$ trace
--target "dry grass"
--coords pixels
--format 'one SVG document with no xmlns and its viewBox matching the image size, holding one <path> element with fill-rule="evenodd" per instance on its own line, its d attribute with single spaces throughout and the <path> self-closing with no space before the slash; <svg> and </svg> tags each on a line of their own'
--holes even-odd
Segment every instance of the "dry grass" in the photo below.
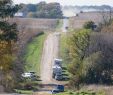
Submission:
<svg viewBox="0 0 113 95">
<path fill-rule="evenodd" d="M 57 25 L 57 21 L 59 20 L 55 19 L 40 19 L 26 18 L 12 18 L 14 19 L 10 19 L 9 22 L 12 23 L 16 22 L 18 26 L 19 33 L 18 34 L 18 49 L 19 47 L 18 51 L 19 49 L 19 54 L 22 54 L 25 48 L 27 43 L 32 40 L 33 37 L 38 35 L 39 34 L 43 32 L 50 31 L 54 31 Z"/>
<path fill-rule="evenodd" d="M 36 92 L 38 93 L 33 93 L 33 95 L 52 95 L 45 92 Z"/>
<path fill-rule="evenodd" d="M 89 86 L 85 86 L 81 89 L 94 91 L 97 92 L 101 92 L 99 91 L 105 92 L 105 95 L 113 95 L 113 86 L 101 85 L 87 85 Z"/>
<path fill-rule="evenodd" d="M 85 22 L 89 21 L 93 21 L 97 24 L 101 22 L 103 22 L 103 17 L 104 15 L 107 20 L 109 17 L 109 13 L 95 12 L 85 12 L 83 13 L 79 13 L 78 16 L 77 16 L 70 18 L 70 24 L 71 28 L 78 29 L 78 28 L 82 28 Z M 112 16 L 113 18 L 113 15 Z"/>
<path fill-rule="evenodd" d="M 18 25 L 20 29 L 22 27 L 20 26 L 32 29 L 36 30 L 34 29 L 38 30 L 36 29 L 43 30 L 50 30 L 55 28 L 57 23 L 57 19 L 42 19 L 28 18 L 14 18 L 9 21 L 11 22 L 16 22 Z"/>
</svg>

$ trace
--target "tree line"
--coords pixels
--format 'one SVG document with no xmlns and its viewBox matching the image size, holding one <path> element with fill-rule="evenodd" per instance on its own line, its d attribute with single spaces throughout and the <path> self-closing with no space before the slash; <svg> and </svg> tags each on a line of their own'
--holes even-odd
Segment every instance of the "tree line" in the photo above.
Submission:
<svg viewBox="0 0 113 95">
<path fill-rule="evenodd" d="M 20 11 L 21 12 L 24 14 L 24 17 L 41 18 L 62 18 L 63 16 L 61 5 L 58 3 L 51 3 L 41 2 L 37 4 L 20 4 L 22 8 Z"/>
<path fill-rule="evenodd" d="M 113 27 L 112 29 L 113 22 L 111 18 L 110 17 L 110 21 L 108 18 L 108 23 L 102 22 L 100 26 L 100 24 L 98 25 L 96 30 L 93 30 L 92 28 L 94 24 L 94 22 L 90 21 L 85 23 L 84 28 L 79 30 L 73 30 L 71 37 L 68 38 L 68 48 L 66 54 L 66 55 L 70 55 L 65 58 L 65 59 L 67 62 L 68 67 L 68 71 L 71 75 L 70 80 L 70 87 L 80 89 L 81 85 L 88 84 L 108 84 L 112 85 L 113 81 L 112 75 L 113 75 L 113 38 Z M 107 31 L 104 29 L 107 28 Z"/>
<path fill-rule="evenodd" d="M 18 58 L 16 54 L 17 52 L 17 46 L 18 48 L 16 41 L 17 43 L 18 37 L 18 32 L 16 23 L 12 23 L 12 24 L 8 22 L 8 19 L 12 18 L 19 9 L 20 7 L 17 5 L 13 5 L 12 0 L 1 0 L 0 3 L 0 85 L 2 85 L 6 91 L 10 91 L 14 88 L 16 83 L 17 83 L 19 79 L 18 79 L 20 76 L 19 77 L 20 69 L 18 66 L 19 64 L 16 63 L 16 61 Z"/>
</svg>

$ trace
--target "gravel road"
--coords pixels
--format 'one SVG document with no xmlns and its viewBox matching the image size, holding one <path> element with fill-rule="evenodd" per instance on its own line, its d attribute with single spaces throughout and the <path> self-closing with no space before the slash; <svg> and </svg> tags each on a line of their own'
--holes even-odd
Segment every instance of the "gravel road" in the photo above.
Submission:
<svg viewBox="0 0 113 95">
<path fill-rule="evenodd" d="M 41 79 L 43 84 L 53 84 L 52 73 L 52 67 L 54 60 L 54 58 L 58 58 L 59 46 L 60 33 L 56 32 L 49 34 L 44 44 L 43 52 L 42 56 L 41 67 Z"/>
</svg>

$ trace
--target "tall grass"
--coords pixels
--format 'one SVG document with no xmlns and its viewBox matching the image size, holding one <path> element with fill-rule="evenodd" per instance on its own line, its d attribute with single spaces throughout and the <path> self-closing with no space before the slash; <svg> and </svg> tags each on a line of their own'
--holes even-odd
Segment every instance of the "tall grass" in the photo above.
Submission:
<svg viewBox="0 0 113 95">
<path fill-rule="evenodd" d="M 40 72 L 40 67 L 41 57 L 42 53 L 43 45 L 45 38 L 46 34 L 42 34 L 36 37 L 28 44 L 24 58 L 25 64 L 25 70 L 28 71 L 35 71 L 38 75 Z"/>
</svg>

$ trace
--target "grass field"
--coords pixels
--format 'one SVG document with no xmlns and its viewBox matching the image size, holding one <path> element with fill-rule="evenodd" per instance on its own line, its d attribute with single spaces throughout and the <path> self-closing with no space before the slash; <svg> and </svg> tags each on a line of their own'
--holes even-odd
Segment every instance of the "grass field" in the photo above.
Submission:
<svg viewBox="0 0 113 95">
<path fill-rule="evenodd" d="M 64 33 L 61 34 L 60 43 L 60 57 L 63 57 L 64 55 L 65 50 L 67 46 L 67 35 Z"/>
<path fill-rule="evenodd" d="M 25 63 L 25 67 L 26 71 L 35 71 L 38 75 L 40 72 L 40 64 L 42 52 L 44 40 L 45 40 L 46 34 L 41 34 L 43 35 L 40 35 L 36 37 L 28 44 L 24 58 L 26 65 Z"/>
<path fill-rule="evenodd" d="M 32 91 L 28 90 L 30 91 L 26 90 L 17 90 L 16 88 L 15 92 L 21 94 L 32 95 L 33 91 Z"/>
<path fill-rule="evenodd" d="M 89 91 L 74 91 L 76 92 L 72 91 L 67 91 L 67 92 L 56 94 L 54 95 L 104 95 L 106 94 L 102 91 L 97 92 Z"/>
</svg>

